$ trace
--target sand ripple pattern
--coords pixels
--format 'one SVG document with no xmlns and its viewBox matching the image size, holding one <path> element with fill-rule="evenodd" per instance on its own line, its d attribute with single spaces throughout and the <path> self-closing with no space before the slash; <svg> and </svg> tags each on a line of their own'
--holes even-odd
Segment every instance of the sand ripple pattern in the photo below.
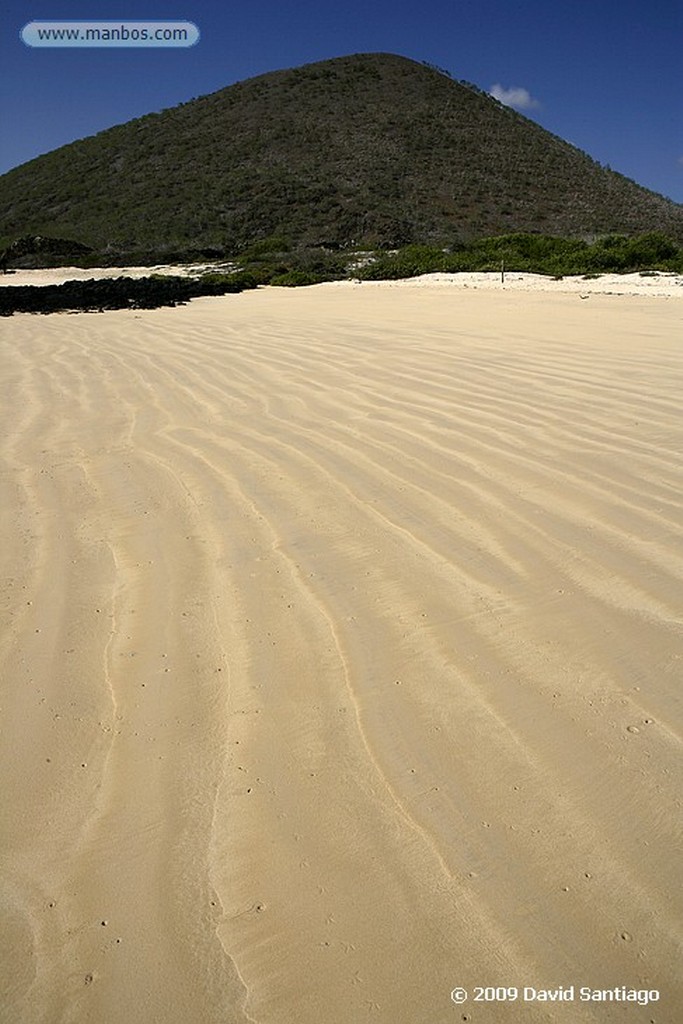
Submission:
<svg viewBox="0 0 683 1024">
<path fill-rule="evenodd" d="M 677 958 L 680 942 L 681 670 L 682 518 L 680 314 L 677 303 L 655 298 L 451 292 L 421 285 L 399 289 L 376 285 L 263 290 L 156 311 L 13 318 L 0 326 L 2 726 L 2 1021 L 30 1024 L 341 1024 L 476 1021 L 579 1024 L 680 1020 L 683 1001 Z M 659 989 L 658 1004 L 451 1004 L 453 986 L 571 986 Z"/>
</svg>

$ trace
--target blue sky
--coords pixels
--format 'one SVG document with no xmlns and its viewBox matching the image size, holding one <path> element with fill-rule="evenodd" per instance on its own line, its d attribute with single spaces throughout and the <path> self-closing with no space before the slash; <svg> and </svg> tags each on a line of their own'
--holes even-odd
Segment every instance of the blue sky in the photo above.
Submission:
<svg viewBox="0 0 683 1024">
<path fill-rule="evenodd" d="M 683 2 L 676 0 L 419 0 L 236 0 L 147 0 L 143 3 L 126 0 L 5 0 L 0 31 L 0 80 L 3 100 L 0 129 L 0 173 L 67 142 L 267 71 L 356 52 L 384 51 L 432 62 L 488 91 L 493 88 L 541 125 L 643 185 L 683 203 Z M 190 49 L 31 49 L 20 42 L 19 31 L 29 20 L 89 20 L 188 19 L 200 28 L 200 42 Z"/>
</svg>

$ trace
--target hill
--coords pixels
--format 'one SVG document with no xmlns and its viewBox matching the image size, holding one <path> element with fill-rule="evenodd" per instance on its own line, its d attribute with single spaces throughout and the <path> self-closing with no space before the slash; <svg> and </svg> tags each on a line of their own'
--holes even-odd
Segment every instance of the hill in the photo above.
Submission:
<svg viewBox="0 0 683 1024">
<path fill-rule="evenodd" d="M 158 113 L 154 113 L 50 152 L 0 177 L 0 244 L 30 233 L 75 240 L 102 252 L 154 252 L 164 256 L 190 249 L 232 252 L 273 234 L 301 244 L 396 246 L 412 242 L 442 244 L 516 231 L 588 238 L 615 232 L 630 235 L 657 230 L 683 242 L 683 207 L 615 173 L 495 99 L 433 67 L 390 53 L 347 56 L 260 76 Z"/>
</svg>

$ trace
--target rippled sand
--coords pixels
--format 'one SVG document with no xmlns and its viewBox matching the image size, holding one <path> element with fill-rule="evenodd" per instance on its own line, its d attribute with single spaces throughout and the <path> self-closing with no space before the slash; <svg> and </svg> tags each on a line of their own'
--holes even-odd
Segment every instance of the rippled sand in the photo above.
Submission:
<svg viewBox="0 0 683 1024">
<path fill-rule="evenodd" d="M 327 286 L 298 290 L 264 289 L 156 311 L 13 317 L 0 323 L 2 695 L 2 1020 L 16 1024 L 407 1024 L 676 1021 L 683 1013 L 678 953 L 680 941 L 681 665 L 681 312 L 677 299 L 450 289 L 423 283 Z M 472 1003 L 475 986 L 570 986 L 659 988 L 659 1003 Z M 470 989 L 468 1005 L 454 1006 L 449 993 L 458 984 Z"/>
</svg>

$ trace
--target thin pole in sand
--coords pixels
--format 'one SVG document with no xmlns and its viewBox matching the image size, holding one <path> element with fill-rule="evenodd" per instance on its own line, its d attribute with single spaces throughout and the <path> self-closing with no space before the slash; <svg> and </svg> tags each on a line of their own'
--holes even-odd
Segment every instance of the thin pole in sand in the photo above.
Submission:
<svg viewBox="0 0 683 1024">
<path fill-rule="evenodd" d="M 505 263 L 503 259 L 501 262 L 501 284 L 504 284 L 505 280 Z"/>
</svg>

